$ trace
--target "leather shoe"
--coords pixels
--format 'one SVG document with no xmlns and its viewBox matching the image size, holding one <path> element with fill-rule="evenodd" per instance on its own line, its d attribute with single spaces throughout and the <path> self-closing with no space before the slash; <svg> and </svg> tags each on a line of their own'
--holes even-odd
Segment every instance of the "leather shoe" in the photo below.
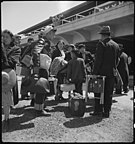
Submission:
<svg viewBox="0 0 135 144">
<path fill-rule="evenodd" d="M 52 115 L 48 112 L 44 110 L 40 110 L 38 111 L 37 109 L 37 114 L 43 116 L 49 116 Z"/>
<path fill-rule="evenodd" d="M 96 116 L 100 116 L 101 114 L 101 112 L 93 112 L 88 114 L 91 114 L 89 115 Z"/>
<path fill-rule="evenodd" d="M 105 118 L 109 118 L 109 114 L 110 116 L 109 112 L 104 113 L 106 112 L 102 113 L 102 116 Z"/>
<path fill-rule="evenodd" d="M 129 89 L 123 90 L 125 92 L 123 93 L 128 93 L 129 91 Z"/>
</svg>

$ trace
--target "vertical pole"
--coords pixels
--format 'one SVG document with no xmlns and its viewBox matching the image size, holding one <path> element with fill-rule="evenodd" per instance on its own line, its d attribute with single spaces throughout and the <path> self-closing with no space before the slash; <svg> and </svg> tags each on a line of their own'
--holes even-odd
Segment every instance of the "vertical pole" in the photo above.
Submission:
<svg viewBox="0 0 135 144">
<path fill-rule="evenodd" d="M 86 87 L 85 98 L 85 102 L 87 102 L 88 96 L 88 85 L 89 77 L 90 76 L 86 75 Z"/>
</svg>

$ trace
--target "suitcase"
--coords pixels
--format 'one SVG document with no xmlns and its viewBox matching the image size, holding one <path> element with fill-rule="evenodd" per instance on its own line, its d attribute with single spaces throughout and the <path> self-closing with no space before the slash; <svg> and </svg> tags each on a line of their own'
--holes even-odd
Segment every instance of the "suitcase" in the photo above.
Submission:
<svg viewBox="0 0 135 144">
<path fill-rule="evenodd" d="M 50 86 L 50 91 L 49 95 L 55 95 L 56 93 L 57 82 L 57 78 L 51 77 L 48 78 L 48 79 Z"/>
<path fill-rule="evenodd" d="M 104 91 L 104 80 L 102 76 L 97 76 L 97 78 L 90 78 L 88 84 L 88 92 L 99 93 L 103 93 Z"/>
<path fill-rule="evenodd" d="M 50 88 L 50 92 L 49 95 L 54 95 L 55 94 L 54 85 L 54 81 L 49 81 Z"/>
<path fill-rule="evenodd" d="M 82 95 L 81 95 L 77 93 L 75 93 L 69 100 L 68 104 L 69 108 L 69 110 L 72 116 L 81 117 L 83 117 L 85 112 L 86 107 L 85 100 Z"/>
</svg>

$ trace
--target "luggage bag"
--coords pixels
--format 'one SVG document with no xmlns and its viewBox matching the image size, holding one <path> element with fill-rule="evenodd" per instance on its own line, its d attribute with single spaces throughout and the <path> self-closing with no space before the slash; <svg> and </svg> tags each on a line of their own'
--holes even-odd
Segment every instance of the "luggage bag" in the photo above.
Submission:
<svg viewBox="0 0 135 144">
<path fill-rule="evenodd" d="M 82 95 L 78 94 L 79 93 L 74 93 L 73 96 L 72 95 L 68 102 L 69 110 L 72 116 L 81 117 L 83 117 L 85 112 L 86 107 L 85 100 Z"/>
</svg>

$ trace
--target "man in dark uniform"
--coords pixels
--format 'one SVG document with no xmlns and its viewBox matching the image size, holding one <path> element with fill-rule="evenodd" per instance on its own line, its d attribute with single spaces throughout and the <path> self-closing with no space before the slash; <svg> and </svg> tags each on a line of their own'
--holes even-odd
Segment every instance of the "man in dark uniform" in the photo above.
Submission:
<svg viewBox="0 0 135 144">
<path fill-rule="evenodd" d="M 102 116 L 108 118 L 110 114 L 112 102 L 112 98 L 114 86 L 114 72 L 116 68 L 117 62 L 118 64 L 119 49 L 119 45 L 111 39 L 110 34 L 110 27 L 108 26 L 103 26 L 103 27 L 99 33 L 100 35 L 101 33 L 101 41 L 98 42 L 97 46 L 96 55 L 94 63 L 93 73 L 93 77 L 94 79 L 96 74 L 97 75 L 106 76 L 105 80 L 104 95 L 104 101 L 103 108 L 100 104 L 100 99 L 96 99 L 96 97 L 100 98 L 100 93 L 94 93 L 95 101 L 94 113 L 89 113 L 92 115 L 98 115 L 102 114 Z"/>
<path fill-rule="evenodd" d="M 42 78 L 40 77 L 47 79 L 48 81 L 49 74 L 49 70 L 40 68 L 40 54 L 46 54 L 51 57 L 51 50 L 50 45 L 51 45 L 50 41 L 53 40 L 56 30 L 53 26 L 46 26 L 45 30 L 40 33 L 38 42 L 36 44 L 33 49 L 32 56 L 33 54 L 33 66 L 34 64 L 33 72 L 35 76 L 36 74 L 37 78 Z M 41 95 L 39 91 L 38 95 L 37 92 L 35 96 L 34 100 L 35 98 L 34 106 L 37 112 L 38 113 L 44 115 L 48 114 L 44 109 L 44 102 L 46 95 L 46 94 L 41 93 Z"/>
<path fill-rule="evenodd" d="M 123 89 L 124 93 L 127 93 L 129 90 L 129 75 L 128 60 L 128 55 L 124 52 L 123 51 L 123 46 L 124 45 L 120 44 L 119 45 L 121 52 L 120 51 L 121 55 L 120 53 L 120 59 L 119 63 L 117 67 L 123 82 Z M 121 93 L 122 91 L 122 89 L 117 89 L 116 87 L 116 93 L 119 92 Z"/>
</svg>

